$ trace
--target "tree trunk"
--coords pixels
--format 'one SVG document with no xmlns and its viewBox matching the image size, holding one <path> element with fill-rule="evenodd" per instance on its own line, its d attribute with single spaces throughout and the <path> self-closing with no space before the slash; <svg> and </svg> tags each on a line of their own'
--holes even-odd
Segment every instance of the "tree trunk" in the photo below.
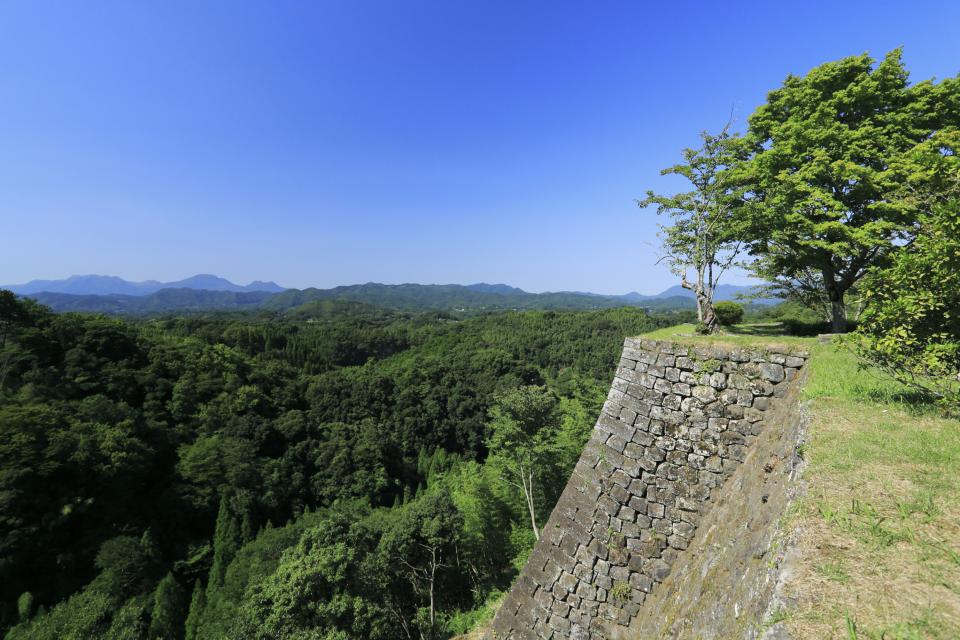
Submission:
<svg viewBox="0 0 960 640">
<path fill-rule="evenodd" d="M 847 333 L 847 326 L 846 311 L 844 301 L 846 289 L 843 283 L 837 281 L 832 266 L 829 268 L 824 268 L 822 273 L 828 299 L 830 303 L 831 323 L 831 333 Z"/>
<path fill-rule="evenodd" d="M 846 333 L 848 325 L 847 324 L 846 311 L 844 303 L 841 295 L 839 300 L 831 299 L 831 329 L 832 333 Z"/>
<path fill-rule="evenodd" d="M 711 334 L 716 333 L 719 329 L 719 322 L 714 309 L 712 300 L 703 295 L 702 300 L 698 297 L 698 304 L 703 310 L 703 314 L 701 320 L 702 324 L 706 327 L 706 333 Z"/>
<path fill-rule="evenodd" d="M 431 572 L 429 586 L 429 611 L 431 630 L 431 637 L 433 634 L 433 629 L 435 625 L 435 602 L 434 597 L 435 575 L 437 566 L 436 555 L 436 549 L 434 546 L 431 550 Z"/>
<path fill-rule="evenodd" d="M 535 536 L 535 540 L 539 540 L 539 533 L 536 521 L 535 510 L 535 506 L 533 492 L 533 473 L 529 471 L 529 476 L 525 472 L 521 466 L 521 479 L 524 493 L 530 516 L 532 529 Z"/>
</svg>

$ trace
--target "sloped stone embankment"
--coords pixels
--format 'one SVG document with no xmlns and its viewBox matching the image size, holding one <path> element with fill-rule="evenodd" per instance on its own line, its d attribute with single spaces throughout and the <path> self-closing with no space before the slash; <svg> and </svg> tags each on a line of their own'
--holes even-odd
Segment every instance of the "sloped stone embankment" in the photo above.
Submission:
<svg viewBox="0 0 960 640">
<path fill-rule="evenodd" d="M 749 484 L 751 502 L 757 496 L 771 514 L 786 499 L 764 487 L 784 465 L 754 454 L 758 442 L 781 443 L 793 451 L 782 429 L 796 403 L 790 392 L 809 354 L 779 346 L 747 349 L 728 345 L 683 344 L 628 337 L 609 395 L 590 439 L 526 566 L 496 616 L 489 635 L 496 639 L 598 639 L 674 637 L 694 610 L 707 611 L 710 603 L 677 599 L 677 590 L 704 595 L 690 580 L 708 559 L 698 557 L 742 531 L 733 527 L 726 533 L 720 525 L 729 519 L 709 520 L 717 505 L 746 505 L 747 497 L 739 492 Z M 755 545 L 770 542 L 751 538 L 753 545 L 725 557 L 723 580 L 737 581 L 737 559 L 745 553 L 756 555 Z M 760 489 L 734 475 L 743 466 L 752 469 L 761 462 Z M 747 618 L 743 603 L 726 603 L 739 609 L 733 619 L 737 625 Z M 769 534 L 773 525 L 761 519 L 752 523 Z M 697 628 L 702 637 L 728 637 L 710 632 Z M 671 620 L 660 611 L 670 603 Z"/>
</svg>

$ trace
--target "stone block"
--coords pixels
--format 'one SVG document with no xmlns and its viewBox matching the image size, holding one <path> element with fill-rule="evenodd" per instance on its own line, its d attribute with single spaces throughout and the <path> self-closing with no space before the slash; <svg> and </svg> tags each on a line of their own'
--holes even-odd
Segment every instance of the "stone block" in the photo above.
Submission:
<svg viewBox="0 0 960 640">
<path fill-rule="evenodd" d="M 760 374 L 763 379 L 775 383 L 783 381 L 785 377 L 783 365 L 770 362 L 768 363 L 760 363 L 759 368 Z"/>
<path fill-rule="evenodd" d="M 787 356 L 784 363 L 786 367 L 799 368 L 803 366 L 805 361 L 803 358 L 795 356 Z"/>
<path fill-rule="evenodd" d="M 690 347 L 640 338 L 626 339 L 616 375 L 594 431 L 520 578 L 506 599 L 491 629 L 505 637 L 518 638 L 597 640 L 608 628 L 599 618 L 626 625 L 638 611 L 648 593 L 668 576 L 672 562 L 691 544 L 702 515 L 711 508 L 711 493 L 738 467 L 764 423 L 762 419 L 773 398 L 782 396 L 805 362 L 804 353 L 766 352 L 700 344 Z M 626 581 L 630 587 L 628 598 L 611 598 L 610 590 Z"/>
<path fill-rule="evenodd" d="M 626 439 L 617 434 L 610 434 L 605 443 L 607 447 L 619 453 L 623 453 L 625 447 L 627 443 Z"/>
<path fill-rule="evenodd" d="M 654 582 L 662 582 L 669 575 L 671 567 L 667 562 L 662 559 L 658 558 L 649 560 L 646 564 L 645 572 Z"/>
<path fill-rule="evenodd" d="M 717 391 L 713 388 L 709 386 L 697 386 L 692 389 L 692 396 L 698 400 L 706 404 L 715 401 L 717 398 Z"/>
<path fill-rule="evenodd" d="M 726 386 L 726 382 L 727 378 L 726 374 L 719 372 L 715 372 L 710 375 L 709 380 L 709 385 L 715 389 L 724 389 Z"/>
<path fill-rule="evenodd" d="M 665 367 L 674 367 L 676 359 L 672 354 L 664 353 L 660 353 L 657 358 L 656 364 Z"/>
</svg>

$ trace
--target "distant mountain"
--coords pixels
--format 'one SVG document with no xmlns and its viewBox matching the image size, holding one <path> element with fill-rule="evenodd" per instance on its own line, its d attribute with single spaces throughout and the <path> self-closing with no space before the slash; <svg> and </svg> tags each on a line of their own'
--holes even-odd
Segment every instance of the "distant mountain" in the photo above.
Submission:
<svg viewBox="0 0 960 640">
<path fill-rule="evenodd" d="M 690 290 L 684 288 L 680 285 L 675 285 L 657 294 L 651 295 L 645 295 L 634 291 L 618 296 L 612 296 L 622 300 L 637 303 L 645 301 L 675 298 L 686 298 L 695 299 L 695 294 Z M 717 286 L 714 297 L 714 301 L 739 301 L 739 295 L 750 295 L 756 292 L 760 287 L 751 285 L 742 285 L 722 284 Z M 779 302 L 774 299 L 761 299 L 753 302 L 761 304 L 769 304 Z"/>
<path fill-rule="evenodd" d="M 584 310 L 635 306 L 657 311 L 669 311 L 696 308 L 693 293 L 676 285 L 652 297 L 634 292 L 617 296 L 578 292 L 561 292 L 529 293 L 506 284 L 438 285 L 369 283 L 324 289 L 283 289 L 271 283 L 255 283 L 242 287 L 216 276 L 200 275 L 175 283 L 182 286 L 166 288 L 144 294 L 112 293 L 104 295 L 74 293 L 92 284 L 75 280 L 61 286 L 71 291 L 46 291 L 23 293 L 58 311 L 83 311 L 136 315 L 211 310 L 260 310 L 277 313 L 287 313 L 299 318 L 322 317 L 346 313 L 351 309 L 368 313 L 375 309 L 414 312 L 426 310 L 469 314 L 509 310 Z M 723 285 L 718 288 L 717 301 L 733 299 L 739 294 L 753 292 L 753 286 Z M 128 285 L 154 285 L 154 283 L 128 283 L 118 278 L 91 276 L 96 284 L 129 290 Z M 276 292 L 247 290 L 259 286 L 277 288 Z M 757 300 L 762 304 L 777 300 Z"/>
<path fill-rule="evenodd" d="M 152 294 L 164 289 L 188 289 L 213 291 L 250 292 L 254 291 L 276 293 L 287 290 L 273 282 L 255 281 L 245 286 L 238 285 L 218 276 L 207 274 L 199 274 L 182 280 L 171 282 L 161 282 L 153 280 L 138 282 L 131 282 L 115 276 L 91 275 L 75 275 L 62 280 L 34 280 L 25 284 L 15 285 L 0 285 L 0 288 L 10 290 L 20 295 L 30 295 L 43 292 L 79 295 L 114 295 L 143 296 Z"/>
<path fill-rule="evenodd" d="M 284 310 L 318 300 L 349 300 L 386 308 L 408 311 L 427 310 L 450 311 L 491 311 L 517 309 L 596 309 L 622 306 L 622 302 L 609 298 L 570 293 L 552 293 L 534 294 L 504 285 L 482 285 L 482 287 L 495 287 L 496 291 L 477 290 L 473 286 L 455 285 L 431 285 L 411 284 L 389 285 L 377 283 L 368 283 L 325 289 L 290 290 L 277 294 L 264 303 L 265 308 L 273 310 Z M 503 294 L 496 290 L 508 291 Z"/>
<path fill-rule="evenodd" d="M 475 283 L 477 284 L 466 285 L 467 288 L 478 292 L 502 294 L 506 295 L 515 294 L 526 294 L 527 292 L 521 289 L 504 284 Z"/>
<path fill-rule="evenodd" d="M 741 300 L 740 296 L 748 296 L 756 294 L 761 288 L 761 286 L 722 284 L 717 286 L 714 296 L 714 301 L 729 301 L 748 302 L 752 300 Z M 683 288 L 679 285 L 675 285 L 655 296 L 657 298 L 675 297 L 677 296 L 695 299 L 695 295 L 692 291 Z M 757 304 L 775 304 L 781 300 L 770 298 L 759 298 L 751 301 Z"/>
<path fill-rule="evenodd" d="M 52 292 L 42 292 L 28 295 L 29 297 L 59 312 L 69 312 L 73 311 L 103 313 L 115 315 L 140 315 L 164 313 L 175 311 L 180 312 L 214 310 L 232 310 L 236 311 L 260 309 L 263 302 L 275 294 L 263 291 L 215 291 L 184 288 L 169 288 L 145 295 L 126 295 L 122 294 L 100 295 L 81 295 Z"/>
</svg>

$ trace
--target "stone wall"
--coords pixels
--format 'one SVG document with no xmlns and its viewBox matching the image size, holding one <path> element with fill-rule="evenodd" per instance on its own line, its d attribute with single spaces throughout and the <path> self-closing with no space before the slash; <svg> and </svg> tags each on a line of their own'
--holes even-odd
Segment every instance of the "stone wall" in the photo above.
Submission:
<svg viewBox="0 0 960 640">
<path fill-rule="evenodd" d="M 762 350 L 719 344 L 685 344 L 628 337 L 606 402 L 593 432 L 528 561 L 495 618 L 490 635 L 497 640 L 524 638 L 608 639 L 629 636 L 628 628 L 653 590 L 668 577 L 678 556 L 691 545 L 702 518 L 708 513 L 719 489 L 745 459 L 749 447 L 764 428 L 764 416 L 778 398 L 783 398 L 809 354 L 771 345 Z"/>
</svg>

